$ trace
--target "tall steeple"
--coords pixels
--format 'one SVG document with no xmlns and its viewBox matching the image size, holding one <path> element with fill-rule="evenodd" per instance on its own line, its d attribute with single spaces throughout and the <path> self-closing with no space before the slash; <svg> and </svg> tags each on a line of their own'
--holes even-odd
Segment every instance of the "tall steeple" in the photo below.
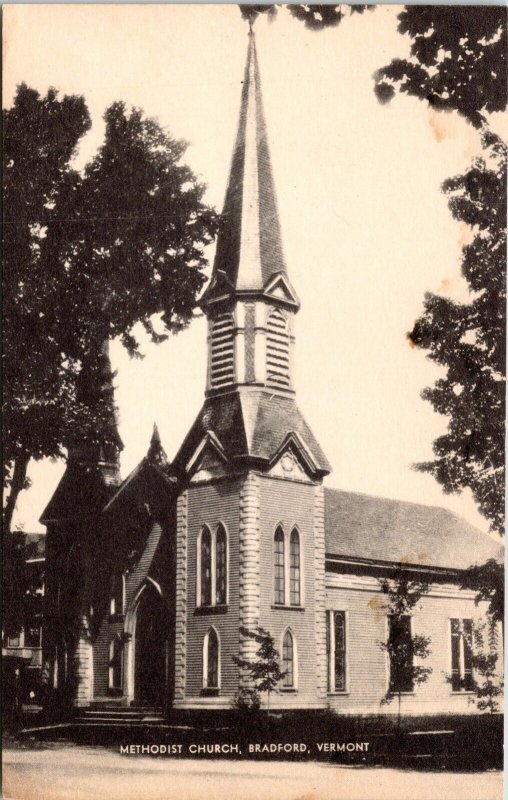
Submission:
<svg viewBox="0 0 508 800">
<path fill-rule="evenodd" d="M 289 447 L 296 448 L 310 475 L 318 479 L 330 471 L 330 466 L 313 434 L 296 405 L 293 378 L 294 318 L 299 308 L 299 300 L 289 280 L 283 248 L 261 91 L 260 75 L 253 32 L 251 28 L 241 97 L 239 125 L 231 164 L 211 280 L 200 302 L 208 321 L 208 365 L 205 403 L 172 464 L 175 474 L 187 479 L 191 475 L 215 475 L 228 463 L 228 469 L 246 468 L 267 469 Z"/>
<path fill-rule="evenodd" d="M 290 283 L 284 255 L 262 98 L 260 76 L 254 36 L 251 28 L 241 99 L 239 124 L 231 165 L 211 281 L 201 302 L 209 321 L 209 351 L 207 391 L 211 393 L 241 386 L 269 386 L 277 391 L 292 392 L 293 317 L 299 308 L 299 301 Z"/>
<path fill-rule="evenodd" d="M 262 98 L 260 76 L 254 34 L 251 27 L 242 91 L 239 123 L 222 215 L 222 225 L 218 239 L 215 261 L 211 281 L 203 300 L 205 306 L 227 294 L 250 294 L 262 295 L 275 275 L 282 275 L 287 279 L 287 269 L 283 252 L 281 234 Z"/>
</svg>

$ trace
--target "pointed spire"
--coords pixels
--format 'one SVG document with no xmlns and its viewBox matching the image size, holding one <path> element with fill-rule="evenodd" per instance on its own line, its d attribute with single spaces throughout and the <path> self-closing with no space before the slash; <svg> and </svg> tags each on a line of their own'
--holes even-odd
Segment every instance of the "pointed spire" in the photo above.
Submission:
<svg viewBox="0 0 508 800">
<path fill-rule="evenodd" d="M 77 391 L 77 398 L 84 408 L 88 407 L 100 420 L 91 427 L 84 419 L 82 427 L 74 431 L 71 437 L 68 460 L 87 464 L 91 466 L 101 466 L 105 464 L 118 468 L 119 464 L 119 453 L 124 447 L 118 431 L 118 419 L 114 396 L 113 375 L 109 352 L 109 343 L 106 339 L 100 348 L 83 361 Z"/>
<path fill-rule="evenodd" d="M 260 292 L 277 273 L 287 273 L 283 252 L 276 198 L 270 159 L 266 126 L 263 108 L 260 79 L 253 28 L 250 19 L 249 42 L 242 92 L 239 124 L 224 205 L 222 226 L 218 237 L 216 254 L 211 283 L 203 299 L 204 304 L 216 297 L 239 292 Z"/>
<path fill-rule="evenodd" d="M 156 423 L 154 421 L 153 431 L 148 451 L 146 456 L 147 460 L 160 466 L 168 464 L 168 459 L 165 451 L 162 445 L 158 428 Z"/>
</svg>

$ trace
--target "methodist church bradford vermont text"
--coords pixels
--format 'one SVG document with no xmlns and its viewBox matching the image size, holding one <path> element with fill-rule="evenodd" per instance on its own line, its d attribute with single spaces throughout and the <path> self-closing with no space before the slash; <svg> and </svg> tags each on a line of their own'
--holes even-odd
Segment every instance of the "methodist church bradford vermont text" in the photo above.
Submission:
<svg viewBox="0 0 508 800">
<path fill-rule="evenodd" d="M 460 589 L 462 570 L 491 558 L 501 559 L 501 548 L 489 537 L 446 510 L 322 487 L 331 467 L 297 405 L 293 386 L 294 318 L 300 306 L 284 259 L 254 38 L 251 31 L 241 99 L 240 117 L 212 276 L 200 303 L 208 321 L 208 363 L 204 404 L 173 462 L 169 463 L 155 428 L 146 457 L 123 482 L 119 475 L 119 454 L 122 444 L 117 431 L 108 347 L 99 354 L 101 391 L 110 391 L 111 425 L 100 436 L 79 438 L 70 446 L 66 471 L 40 520 L 47 526 L 47 601 L 44 643 L 50 686 L 78 708 L 102 702 L 188 710 L 227 710 L 239 689 L 249 687 L 249 673 L 234 662 L 234 656 L 252 660 L 259 645 L 239 631 L 262 626 L 273 636 L 285 675 L 270 699 L 270 709 L 332 709 L 340 714 L 372 714 L 394 709 L 380 702 L 389 690 L 404 690 L 403 713 L 469 712 L 472 683 L 471 626 L 486 610 L 474 603 L 474 593 Z M 425 683 L 417 685 L 390 670 L 390 660 L 381 647 L 391 623 L 379 581 L 402 563 L 409 574 L 430 582 L 430 591 L 405 619 L 408 636 L 418 632 L 431 638 L 431 652 L 424 664 L 433 670 Z"/>
</svg>

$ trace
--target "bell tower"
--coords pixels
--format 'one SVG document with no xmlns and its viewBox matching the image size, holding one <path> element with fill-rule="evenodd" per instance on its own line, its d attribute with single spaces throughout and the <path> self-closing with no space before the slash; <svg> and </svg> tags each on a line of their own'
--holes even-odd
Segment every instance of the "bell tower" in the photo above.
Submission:
<svg viewBox="0 0 508 800">
<path fill-rule="evenodd" d="M 204 404 L 171 466 L 179 482 L 176 531 L 177 548 L 176 597 L 175 705 L 187 708 L 227 707 L 239 688 L 249 689 L 249 673 L 236 665 L 232 658 L 255 659 L 258 643 L 238 631 L 261 626 L 271 633 L 289 674 L 277 700 L 280 708 L 323 707 L 326 693 L 326 639 L 325 626 L 323 477 L 331 470 L 327 460 L 296 404 L 293 374 L 295 316 L 301 306 L 290 280 L 283 250 L 254 35 L 251 28 L 241 94 L 239 124 L 231 163 L 211 280 L 200 302 L 208 321 L 206 390 Z"/>
</svg>

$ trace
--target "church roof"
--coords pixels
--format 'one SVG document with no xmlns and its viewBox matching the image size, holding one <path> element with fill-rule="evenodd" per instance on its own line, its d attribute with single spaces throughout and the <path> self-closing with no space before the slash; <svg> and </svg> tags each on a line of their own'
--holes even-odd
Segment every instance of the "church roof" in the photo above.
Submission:
<svg viewBox="0 0 508 800">
<path fill-rule="evenodd" d="M 108 511 L 112 508 L 118 506 L 119 501 L 125 501 L 128 496 L 147 494 L 147 486 L 151 485 L 156 487 L 156 493 L 162 498 L 171 496 L 173 498 L 176 480 L 169 475 L 170 468 L 169 464 L 159 463 L 145 456 L 115 491 L 108 501 L 103 510 Z"/>
<path fill-rule="evenodd" d="M 280 227 L 261 92 L 260 78 L 254 36 L 251 31 L 242 91 L 239 126 L 230 171 L 211 282 L 203 297 L 204 304 L 214 298 L 235 292 L 260 292 L 276 274 L 287 273 L 283 252 Z"/>
<path fill-rule="evenodd" d="M 110 498 L 117 490 L 116 483 L 106 483 L 100 469 L 83 464 L 75 463 L 69 463 L 54 493 L 39 519 L 43 523 L 74 519 L 99 513 Z"/>
<path fill-rule="evenodd" d="M 270 391 L 238 392 L 206 400 L 200 412 L 173 463 L 173 468 L 178 472 L 182 471 L 197 447 L 207 433 L 213 433 L 219 441 L 227 459 L 246 457 L 269 461 L 275 456 L 289 434 L 294 433 L 312 458 L 318 472 L 328 473 L 331 468 L 317 441 L 298 408 L 293 397 L 277 395 Z"/>
<path fill-rule="evenodd" d="M 442 508 L 325 488 L 325 526 L 327 555 L 353 559 L 409 564 L 456 570 L 466 569 L 473 564 L 480 564 L 491 558 L 503 562 L 503 548 L 490 536 L 482 532 L 451 512 Z"/>
</svg>

